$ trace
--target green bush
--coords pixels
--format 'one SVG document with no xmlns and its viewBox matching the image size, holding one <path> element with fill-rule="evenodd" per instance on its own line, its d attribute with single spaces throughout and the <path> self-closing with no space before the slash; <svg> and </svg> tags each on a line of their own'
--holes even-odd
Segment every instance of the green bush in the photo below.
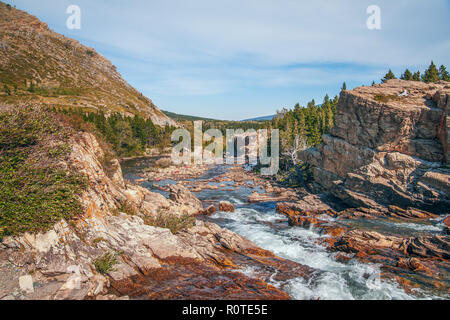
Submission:
<svg viewBox="0 0 450 320">
<path fill-rule="evenodd" d="M 96 259 L 94 262 L 95 269 L 100 273 L 102 274 L 106 274 L 112 271 L 114 271 L 114 266 L 118 263 L 116 255 L 110 252 L 106 252 L 104 255 Z"/>
<path fill-rule="evenodd" d="M 13 111 L 0 111 L 0 238 L 9 235 L 17 235 L 26 232 L 45 232 L 61 219 L 70 220 L 83 211 L 79 196 L 87 183 L 85 177 L 77 173 L 71 168 L 65 168 L 60 164 L 67 159 L 70 149 L 66 143 L 73 132 L 68 128 L 60 125 L 61 121 L 56 115 L 34 108 L 16 107 Z"/>
<path fill-rule="evenodd" d="M 378 101 L 379 102 L 386 103 L 390 101 L 394 101 L 399 100 L 399 97 L 395 95 L 385 95 L 379 94 L 374 96 L 374 100 Z"/>
<path fill-rule="evenodd" d="M 195 226 L 196 220 L 193 216 L 186 214 L 179 216 L 174 214 L 164 213 L 160 212 L 156 217 L 145 217 L 144 221 L 146 225 L 163 228 L 168 228 L 174 235 L 180 231 L 188 229 Z"/>
<path fill-rule="evenodd" d="M 127 201 L 123 202 L 125 203 L 122 203 L 119 209 L 119 211 L 124 213 L 128 215 L 136 215 L 137 213 L 137 211 L 135 207 L 131 202 Z"/>
</svg>

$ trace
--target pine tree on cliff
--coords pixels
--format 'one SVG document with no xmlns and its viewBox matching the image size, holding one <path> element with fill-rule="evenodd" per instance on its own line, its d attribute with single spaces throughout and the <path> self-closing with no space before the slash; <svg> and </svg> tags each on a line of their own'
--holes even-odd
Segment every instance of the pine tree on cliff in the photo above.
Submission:
<svg viewBox="0 0 450 320">
<path fill-rule="evenodd" d="M 393 79 L 397 79 L 395 75 L 394 74 L 390 68 L 388 72 L 381 81 L 384 83 L 389 80 Z"/>
<path fill-rule="evenodd" d="M 342 87 L 341 90 L 342 91 L 346 91 L 347 89 L 346 82 L 344 82 Z"/>
<path fill-rule="evenodd" d="M 441 65 L 439 71 L 440 79 L 446 81 L 450 81 L 450 76 L 444 65 Z"/>
<path fill-rule="evenodd" d="M 422 77 L 422 81 L 429 83 L 440 81 L 439 72 L 433 61 L 432 61 L 429 67 L 425 72 L 425 73 Z"/>
<path fill-rule="evenodd" d="M 415 81 L 421 81 L 421 75 L 420 71 L 418 71 L 414 73 L 413 76 L 412 80 Z"/>
<path fill-rule="evenodd" d="M 409 69 L 406 69 L 404 73 L 402 74 L 401 78 L 402 80 L 406 80 L 408 81 L 413 80 L 413 75 Z"/>
</svg>

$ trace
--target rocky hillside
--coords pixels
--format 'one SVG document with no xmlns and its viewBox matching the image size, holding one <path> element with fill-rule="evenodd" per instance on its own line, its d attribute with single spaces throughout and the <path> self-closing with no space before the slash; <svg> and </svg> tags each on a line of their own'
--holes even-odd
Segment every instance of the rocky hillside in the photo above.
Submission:
<svg viewBox="0 0 450 320">
<path fill-rule="evenodd" d="M 50 30 L 46 24 L 40 21 L 35 17 L 0 2 L 0 84 L 2 91 L 0 95 L 0 100 L 12 105 L 21 102 L 68 108 L 66 107 L 84 108 L 89 111 L 101 110 L 106 113 L 119 112 L 126 114 L 138 114 L 146 118 L 150 117 L 154 124 L 163 125 L 169 124 L 174 126 L 174 121 L 165 115 L 147 98 L 127 83 L 117 71 L 115 66 L 93 49 L 84 46 L 77 41 L 63 36 Z"/>
<path fill-rule="evenodd" d="M 312 165 L 315 182 L 351 206 L 375 208 L 380 209 L 387 205 L 395 205 L 403 208 L 414 207 L 437 213 L 447 213 L 450 202 L 450 86 L 444 82 L 429 84 L 411 81 L 391 80 L 384 84 L 367 87 L 361 87 L 341 93 L 335 124 L 329 134 L 324 136 L 322 144 L 301 154 L 302 159 Z"/>
</svg>

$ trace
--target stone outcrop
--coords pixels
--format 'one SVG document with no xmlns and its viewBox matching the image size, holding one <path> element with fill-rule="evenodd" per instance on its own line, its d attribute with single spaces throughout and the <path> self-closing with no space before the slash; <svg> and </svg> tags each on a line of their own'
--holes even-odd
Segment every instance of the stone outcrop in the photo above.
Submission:
<svg viewBox="0 0 450 320">
<path fill-rule="evenodd" d="M 396 80 L 391 80 L 386 83 L 369 87 L 362 87 L 349 91 L 343 91 L 340 96 L 335 124 L 328 135 L 323 135 L 323 143 L 316 148 L 308 149 L 300 154 L 301 159 L 311 165 L 315 182 L 351 206 L 377 208 L 394 204 L 405 209 L 409 207 L 421 208 L 436 213 L 448 212 L 450 201 L 450 171 L 448 167 L 450 160 L 449 148 L 450 126 L 450 86 L 444 82 L 429 84 L 419 82 Z M 399 95 L 406 90 L 407 96 Z"/>
<path fill-rule="evenodd" d="M 187 188 L 181 185 L 177 184 L 178 185 L 173 185 L 169 186 L 169 198 L 173 201 L 179 204 L 185 205 L 186 209 L 182 210 L 189 214 L 196 214 L 202 211 L 203 207 L 202 202 L 195 197 Z"/>
<path fill-rule="evenodd" d="M 219 210 L 225 212 L 233 212 L 235 211 L 235 207 L 234 206 L 231 202 L 227 201 L 220 201 L 219 206 Z"/>
</svg>

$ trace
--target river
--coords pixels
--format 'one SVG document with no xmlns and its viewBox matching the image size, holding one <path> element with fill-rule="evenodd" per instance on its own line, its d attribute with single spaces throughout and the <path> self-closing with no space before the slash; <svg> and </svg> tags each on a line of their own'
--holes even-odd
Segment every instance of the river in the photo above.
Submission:
<svg viewBox="0 0 450 320">
<path fill-rule="evenodd" d="M 243 187 L 238 190 L 233 189 L 230 182 L 220 182 L 228 186 L 215 190 L 205 189 L 194 194 L 202 201 L 211 200 L 218 202 L 222 200 L 231 201 L 237 210 L 233 213 L 218 212 L 210 217 L 201 218 L 215 223 L 247 238 L 262 248 L 268 250 L 281 257 L 310 267 L 315 270 L 312 278 L 307 281 L 302 278 L 291 279 L 283 282 L 272 280 L 271 284 L 290 294 L 293 299 L 344 299 L 348 300 L 387 299 L 423 299 L 440 298 L 433 295 L 418 291 L 413 294 L 407 294 L 396 282 L 380 278 L 380 265 L 361 263 L 354 259 L 347 263 L 341 263 L 334 259 L 335 254 L 318 244 L 317 240 L 327 235 L 321 235 L 313 229 L 307 229 L 289 226 L 286 217 L 276 212 L 276 202 L 253 204 L 247 202 L 248 196 L 256 189 Z M 132 181 L 138 178 L 137 172 L 146 166 L 145 161 L 128 160 L 122 164 L 124 177 Z M 440 232 L 439 226 L 430 225 L 403 224 L 397 226 L 398 232 Z M 228 167 L 224 165 L 213 167 L 200 177 L 195 179 L 203 180 L 212 178 L 224 173 Z M 167 197 L 167 193 L 155 187 L 155 182 L 144 182 L 140 184 L 154 192 L 160 192 Z M 242 272 L 249 276 L 257 271 L 250 268 L 244 268 Z M 156 181 L 161 186 L 177 182 L 173 180 Z M 371 227 L 378 228 L 383 227 L 383 220 Z M 392 228 L 396 226 L 386 225 L 385 228 Z"/>
</svg>

